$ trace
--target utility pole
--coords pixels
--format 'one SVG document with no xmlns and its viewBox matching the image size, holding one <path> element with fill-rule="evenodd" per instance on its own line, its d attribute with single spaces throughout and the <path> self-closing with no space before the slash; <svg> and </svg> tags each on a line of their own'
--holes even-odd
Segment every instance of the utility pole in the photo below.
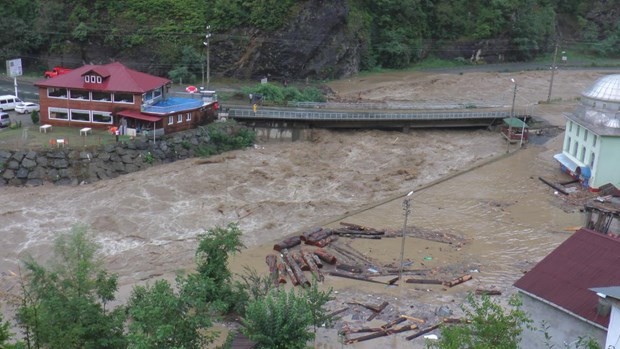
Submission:
<svg viewBox="0 0 620 349">
<path fill-rule="evenodd" d="M 206 25 L 206 33 L 205 37 L 206 41 L 203 42 L 203 43 L 207 50 L 207 54 L 206 58 L 207 64 L 207 89 L 208 89 L 210 81 L 210 51 L 209 40 L 212 35 L 210 31 L 210 25 Z M 204 85 L 204 62 L 203 64 L 203 87 Z"/>
<path fill-rule="evenodd" d="M 403 202 L 403 208 L 405 212 L 405 216 L 402 234 L 401 249 L 400 259 L 399 276 L 399 283 L 402 287 L 402 272 L 403 270 L 404 256 L 405 238 L 407 226 L 407 220 L 411 210 L 410 206 L 411 196 L 414 192 L 410 191 L 406 196 Z"/>
<path fill-rule="evenodd" d="M 553 82 L 554 82 L 554 77 L 555 71 L 557 68 L 556 64 L 557 60 L 557 57 L 559 45 L 556 41 L 555 48 L 555 50 L 553 59 L 553 63 L 551 67 L 551 77 L 547 102 L 548 103 L 550 103 L 551 99 Z"/>
<path fill-rule="evenodd" d="M 512 104 L 510 116 L 510 121 L 508 130 L 507 141 L 507 148 L 506 153 L 509 153 L 512 133 L 512 124 L 514 117 L 515 104 L 516 98 L 517 88 L 517 84 L 514 78 L 511 78 L 511 82 L 515 83 L 514 84 L 514 87 Z"/>
</svg>

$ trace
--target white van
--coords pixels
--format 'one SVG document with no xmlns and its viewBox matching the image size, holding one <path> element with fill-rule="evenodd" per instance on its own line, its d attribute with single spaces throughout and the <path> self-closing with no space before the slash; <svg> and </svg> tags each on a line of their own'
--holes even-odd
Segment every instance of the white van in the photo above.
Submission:
<svg viewBox="0 0 620 349">
<path fill-rule="evenodd" d="M 11 95 L 4 95 L 0 96 L 0 111 L 13 110 L 17 104 L 22 102 L 18 97 Z"/>
</svg>

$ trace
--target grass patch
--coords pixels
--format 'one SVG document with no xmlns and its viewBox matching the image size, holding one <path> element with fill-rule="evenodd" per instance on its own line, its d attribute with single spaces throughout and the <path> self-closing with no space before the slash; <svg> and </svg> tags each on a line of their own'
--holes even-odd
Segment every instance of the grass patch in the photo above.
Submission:
<svg viewBox="0 0 620 349">
<path fill-rule="evenodd" d="M 33 125 L 15 129 L 6 128 L 0 129 L 0 149 L 14 150 L 15 149 L 42 149 L 56 147 L 53 143 L 59 139 L 64 139 L 66 144 L 65 148 L 79 148 L 97 146 L 116 143 L 116 137 L 105 130 L 92 130 L 92 134 L 86 136 L 80 135 L 80 128 L 74 127 L 65 127 L 53 126 L 52 130 L 45 133 L 39 132 L 39 125 Z M 120 136 L 118 141 L 126 141 L 131 138 L 128 136 Z"/>
</svg>

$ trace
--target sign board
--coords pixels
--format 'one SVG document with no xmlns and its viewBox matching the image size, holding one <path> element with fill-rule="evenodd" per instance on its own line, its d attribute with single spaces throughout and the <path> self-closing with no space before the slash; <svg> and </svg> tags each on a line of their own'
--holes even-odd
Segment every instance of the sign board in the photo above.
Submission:
<svg viewBox="0 0 620 349">
<path fill-rule="evenodd" d="M 17 58 L 19 59 L 8 60 L 6 61 L 7 73 L 10 77 L 14 77 L 21 76 L 23 75 L 21 58 Z"/>
<path fill-rule="evenodd" d="M 261 80 L 261 84 L 266 84 L 268 83 L 268 79 L 266 78 L 262 78 Z"/>
</svg>

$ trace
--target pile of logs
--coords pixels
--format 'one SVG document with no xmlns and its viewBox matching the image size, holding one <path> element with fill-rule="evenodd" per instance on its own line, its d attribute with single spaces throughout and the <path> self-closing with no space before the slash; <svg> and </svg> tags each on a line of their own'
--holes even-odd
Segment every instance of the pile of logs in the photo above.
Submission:
<svg viewBox="0 0 620 349">
<path fill-rule="evenodd" d="M 315 279 L 321 282 L 324 281 L 324 276 L 321 270 L 324 262 L 332 265 L 336 263 L 336 257 L 321 249 L 316 250 L 311 252 L 306 250 L 297 251 L 293 251 L 283 248 L 279 256 L 273 255 L 267 255 L 265 260 L 269 268 L 271 278 L 276 286 L 287 282 L 287 276 L 293 286 L 301 285 L 305 287 L 311 285 L 303 271 L 310 271 Z"/>
</svg>

